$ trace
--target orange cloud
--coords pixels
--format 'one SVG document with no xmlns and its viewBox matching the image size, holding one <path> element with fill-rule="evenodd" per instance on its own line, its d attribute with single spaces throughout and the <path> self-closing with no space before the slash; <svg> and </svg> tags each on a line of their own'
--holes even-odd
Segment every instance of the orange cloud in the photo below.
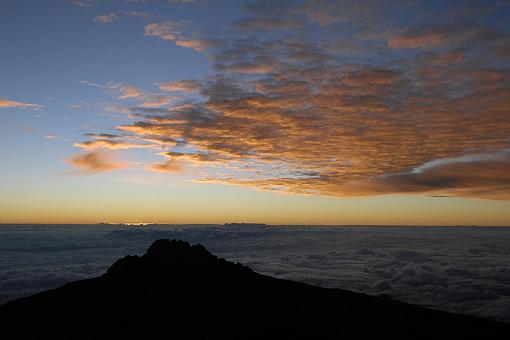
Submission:
<svg viewBox="0 0 510 340">
<path fill-rule="evenodd" d="M 122 141 L 111 140 L 105 139 L 96 139 L 98 140 L 87 141 L 79 143 L 74 143 L 73 146 L 84 149 L 91 150 L 99 148 L 102 148 L 114 150 L 128 149 L 139 148 L 152 148 L 155 146 L 152 144 L 146 144 L 134 143 Z"/>
<path fill-rule="evenodd" d="M 150 171 L 166 173 L 172 173 L 181 172 L 182 170 L 182 166 L 178 164 L 171 160 L 161 163 L 156 163 L 152 164 L 149 168 Z"/>
<path fill-rule="evenodd" d="M 463 22 L 459 23 L 454 23 L 449 24 L 429 27 L 416 27 L 409 29 L 400 35 L 392 37 L 387 44 L 392 48 L 424 48 L 437 47 L 445 45 L 455 45 L 460 43 L 484 40 L 492 40 L 498 33 L 487 27 L 474 23 L 467 23 Z"/>
<path fill-rule="evenodd" d="M 119 83 L 110 83 L 105 86 L 111 94 L 120 100 L 135 99 L 144 101 L 140 105 L 140 107 L 149 108 L 158 108 L 169 104 L 173 102 L 177 97 L 163 94 L 155 93 L 148 93 L 141 90 L 136 86 Z M 119 110 L 121 111 L 125 110 L 125 108 L 114 106 L 116 105 L 108 105 L 107 108 L 115 111 Z"/>
<path fill-rule="evenodd" d="M 145 26 L 144 33 L 147 36 L 152 36 L 159 37 L 160 39 L 174 42 L 178 46 L 193 49 L 197 51 L 202 52 L 208 49 L 216 47 L 220 44 L 220 41 L 216 39 L 206 38 L 187 38 L 181 31 L 182 23 L 169 20 L 158 23 L 151 23 Z"/>
<path fill-rule="evenodd" d="M 160 89 L 164 91 L 173 92 L 183 92 L 188 93 L 198 91 L 200 90 L 201 86 L 200 82 L 199 82 L 195 80 L 180 80 L 178 81 L 166 82 L 160 83 L 158 84 Z"/>
<path fill-rule="evenodd" d="M 178 46 L 187 48 L 191 48 L 197 51 L 202 52 L 208 49 L 216 47 L 218 45 L 218 41 L 210 39 L 192 39 L 190 40 L 176 40 L 175 43 Z"/>
<path fill-rule="evenodd" d="M 168 40 L 173 41 L 177 40 L 180 36 L 179 28 L 180 24 L 174 21 L 168 20 L 163 22 L 157 23 L 151 23 L 145 26 L 144 34 L 147 36 L 155 36 L 160 38 L 164 40 Z"/>
<path fill-rule="evenodd" d="M 346 197 L 351 196 L 409 193 L 507 199 L 510 188 L 506 171 L 510 172 L 508 157 L 510 122 L 510 71 L 500 63 L 506 36 L 501 32 L 476 23 L 446 23 L 433 26 L 391 29 L 381 24 L 378 11 L 386 7 L 382 1 L 371 1 L 371 6 L 360 5 L 358 1 L 343 1 L 341 7 L 328 0 L 293 6 L 289 4 L 250 4 L 249 36 L 222 41 L 210 54 L 217 74 L 202 80 L 182 80 L 157 84 L 161 91 L 193 93 L 192 100 L 170 102 L 163 107 L 147 107 L 148 95 L 139 89 L 117 87 L 118 96 L 138 101 L 137 107 L 127 108 L 135 122 L 117 126 L 127 140 L 137 140 L 165 147 L 166 162 L 154 164 L 149 170 L 169 172 L 179 171 L 182 166 L 202 167 L 204 175 L 196 181 L 218 182 L 280 192 Z M 321 26 L 347 24 L 359 29 L 360 33 L 345 44 L 324 34 L 324 42 L 308 41 L 303 32 L 290 32 L 283 40 L 279 33 L 262 40 L 250 30 L 283 29 L 300 16 L 306 16 Z M 184 41 L 179 24 L 169 21 L 146 25 L 144 34 L 175 42 Z M 345 45 L 361 55 L 354 62 L 340 50 Z M 402 48 L 427 49 L 441 47 L 441 51 L 398 51 Z M 285 21 L 272 20 L 277 12 Z"/>
<path fill-rule="evenodd" d="M 139 138 L 163 139 L 168 137 L 184 140 L 202 153 L 185 155 L 173 153 L 173 157 L 191 165 L 222 165 L 229 169 L 236 166 L 239 171 L 227 181 L 220 176 L 208 180 L 304 194 L 309 193 L 337 196 L 371 195 L 408 192 L 422 193 L 437 192 L 464 195 L 480 193 L 484 186 L 482 181 L 460 181 L 466 190 L 444 184 L 442 188 L 412 184 L 412 179 L 423 178 L 415 174 L 399 177 L 386 175 L 404 172 L 436 159 L 462 156 L 468 150 L 485 150 L 491 152 L 507 146 L 506 138 L 510 123 L 505 117 L 510 103 L 510 97 L 506 91 L 508 84 L 496 79 L 506 79 L 507 75 L 500 71 L 450 72 L 448 66 L 438 65 L 441 71 L 434 75 L 429 72 L 421 75 L 388 69 L 361 67 L 330 70 L 316 79 L 314 73 L 301 73 L 298 80 L 292 71 L 281 72 L 272 77 L 251 82 L 250 87 L 245 83 L 219 77 L 200 90 L 207 96 L 201 105 L 186 106 L 157 116 L 148 115 L 132 125 L 123 125 L 118 128 Z M 445 97 L 451 89 L 456 90 L 458 86 L 481 90 L 469 96 Z M 161 163 L 152 170 L 176 170 L 173 163 Z M 491 93 L 482 88 L 491 85 Z M 476 110 L 471 101 L 476 100 Z M 418 76 L 419 82 L 412 80 Z"/>
<path fill-rule="evenodd" d="M 76 155 L 66 161 L 73 166 L 86 172 L 90 172 L 94 173 L 103 172 L 122 169 L 127 166 L 123 163 L 115 162 L 110 159 L 110 154 L 98 151 L 93 151 L 87 153 Z"/>
<path fill-rule="evenodd" d="M 30 103 L 16 101 L 7 99 L 7 98 L 0 97 L 0 108 L 25 108 L 38 109 L 42 109 L 43 107 L 42 105 Z"/>
</svg>

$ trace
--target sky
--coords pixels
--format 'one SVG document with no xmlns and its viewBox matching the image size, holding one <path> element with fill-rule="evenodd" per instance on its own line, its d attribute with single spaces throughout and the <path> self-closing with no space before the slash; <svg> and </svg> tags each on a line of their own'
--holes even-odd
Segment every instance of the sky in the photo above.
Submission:
<svg viewBox="0 0 510 340">
<path fill-rule="evenodd" d="M 221 223 L 238 221 L 280 224 L 510 225 L 510 1 L 324 0 L 277 1 L 167 0 L 6 0 L 0 7 L 0 223 L 91 223 L 106 222 Z"/>
</svg>

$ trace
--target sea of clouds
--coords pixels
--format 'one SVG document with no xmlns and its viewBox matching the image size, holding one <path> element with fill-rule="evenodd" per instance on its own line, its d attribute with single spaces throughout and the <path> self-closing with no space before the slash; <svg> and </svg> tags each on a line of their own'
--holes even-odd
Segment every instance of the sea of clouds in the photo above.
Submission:
<svg viewBox="0 0 510 340">
<path fill-rule="evenodd" d="M 0 225 L 0 303 L 56 287 L 68 282 L 100 275 L 117 259 L 128 254 L 143 254 L 152 241 L 162 238 L 176 238 L 203 245 L 216 255 L 242 263 L 260 273 L 326 287 L 342 288 L 375 295 L 383 294 L 394 299 L 444 310 L 510 321 L 510 228 L 456 227 L 314 227 L 310 226 L 226 227 L 215 225 L 176 225 L 133 227 L 106 225 Z"/>
</svg>

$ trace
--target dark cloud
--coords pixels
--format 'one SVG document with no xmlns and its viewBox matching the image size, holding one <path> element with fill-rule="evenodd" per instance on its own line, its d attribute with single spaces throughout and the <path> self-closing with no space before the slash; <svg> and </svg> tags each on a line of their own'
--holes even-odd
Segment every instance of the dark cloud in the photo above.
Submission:
<svg viewBox="0 0 510 340">
<path fill-rule="evenodd" d="M 420 27 L 415 27 L 408 29 L 400 35 L 391 38 L 388 45 L 393 48 L 432 48 L 445 46 L 452 47 L 462 44 L 469 43 L 486 42 L 500 37 L 504 34 L 490 27 L 480 25 L 476 23 L 464 22 L 455 22 L 442 25 Z"/>
</svg>

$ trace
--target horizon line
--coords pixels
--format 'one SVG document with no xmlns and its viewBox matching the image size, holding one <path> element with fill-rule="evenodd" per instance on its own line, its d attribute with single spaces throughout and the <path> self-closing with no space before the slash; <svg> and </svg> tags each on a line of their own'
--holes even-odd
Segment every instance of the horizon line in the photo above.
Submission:
<svg viewBox="0 0 510 340">
<path fill-rule="evenodd" d="M 503 228 L 510 227 L 510 225 L 504 225 L 462 224 L 297 224 L 293 223 L 277 224 L 271 224 L 260 222 L 236 222 L 214 223 L 165 223 L 137 222 L 115 222 L 110 223 L 106 222 L 86 223 L 18 223 L 0 222 L 0 225 L 10 225 L 14 226 L 18 225 L 51 226 L 62 226 L 66 225 L 73 226 L 89 226 L 100 225 L 123 226 L 136 227 L 159 226 L 224 226 L 228 224 L 247 225 L 258 225 L 262 227 L 334 227 L 433 227 L 438 228 L 445 227 L 449 227 L 453 228 L 458 227 L 474 228 L 478 227 L 491 228 Z"/>
</svg>

